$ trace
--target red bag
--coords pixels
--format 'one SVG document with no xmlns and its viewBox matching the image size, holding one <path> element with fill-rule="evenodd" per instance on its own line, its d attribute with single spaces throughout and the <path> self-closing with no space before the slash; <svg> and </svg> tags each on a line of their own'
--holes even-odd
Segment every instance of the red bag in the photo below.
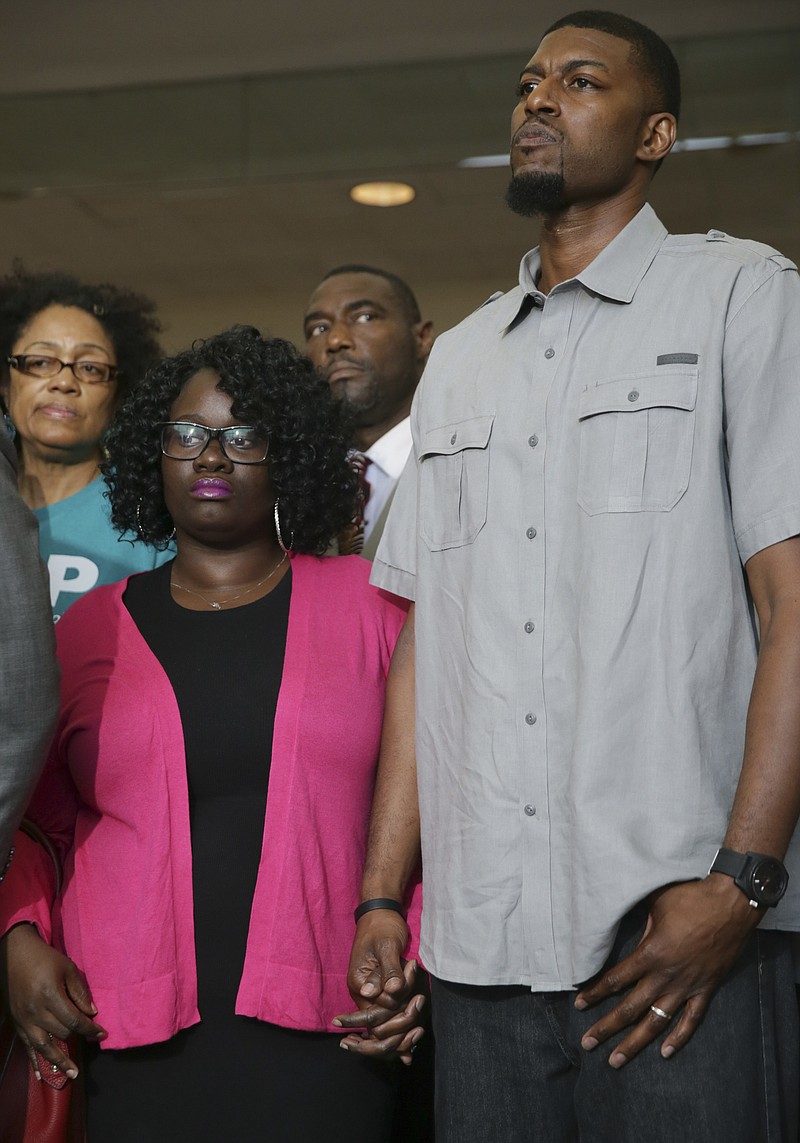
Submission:
<svg viewBox="0 0 800 1143">
<path fill-rule="evenodd" d="M 41 1082 L 37 1080 L 23 1043 L 17 1035 L 11 1018 L 6 1013 L 0 1021 L 0 1143 L 84 1143 L 85 1135 L 82 1076 L 76 1081 L 71 1081 L 60 1071 L 53 1072 L 51 1063 L 37 1053 Z M 45 848 L 55 865 L 57 893 L 60 887 L 60 866 L 57 855 L 48 838 L 31 822 L 25 819 L 20 828 Z M 55 1038 L 55 1043 L 75 1061 L 78 1049 L 77 1038 L 70 1038 L 69 1045 Z"/>
<path fill-rule="evenodd" d="M 80 1080 L 70 1082 L 62 1071 L 53 1073 L 49 1062 L 38 1055 L 42 1081 L 37 1080 L 23 1043 L 16 1034 L 11 1020 L 7 1015 L 0 1026 L 0 1140 L 4 1143 L 84 1143 L 82 1087 L 78 1087 Z M 74 1047 L 56 1039 L 56 1043 L 74 1059 Z"/>
</svg>

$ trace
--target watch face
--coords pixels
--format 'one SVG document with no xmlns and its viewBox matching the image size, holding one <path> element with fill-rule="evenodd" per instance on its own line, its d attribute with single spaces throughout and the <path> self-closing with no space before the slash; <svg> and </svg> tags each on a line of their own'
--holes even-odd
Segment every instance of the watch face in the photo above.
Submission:
<svg viewBox="0 0 800 1143">
<path fill-rule="evenodd" d="M 784 894 L 788 880 L 786 872 L 782 864 L 771 858 L 762 858 L 755 863 L 751 875 L 751 882 L 754 898 L 764 905 L 772 906 L 778 903 Z"/>
</svg>

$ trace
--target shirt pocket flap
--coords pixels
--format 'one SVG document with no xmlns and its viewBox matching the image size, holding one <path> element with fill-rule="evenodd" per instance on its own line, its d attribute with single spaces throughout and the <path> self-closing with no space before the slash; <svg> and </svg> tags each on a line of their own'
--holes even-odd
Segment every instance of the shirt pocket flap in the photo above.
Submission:
<svg viewBox="0 0 800 1143">
<path fill-rule="evenodd" d="M 440 456 L 457 454 L 465 449 L 481 449 L 487 447 L 491 434 L 494 416 L 482 416 L 448 425 L 440 426 L 428 430 L 425 434 L 420 453 L 420 460 L 432 455 Z"/>
<path fill-rule="evenodd" d="M 579 421 L 598 414 L 613 412 L 624 413 L 659 407 L 694 410 L 697 396 L 697 368 L 689 366 L 680 371 L 676 370 L 652 375 L 631 376 L 584 390 L 580 395 L 579 408 Z"/>
</svg>

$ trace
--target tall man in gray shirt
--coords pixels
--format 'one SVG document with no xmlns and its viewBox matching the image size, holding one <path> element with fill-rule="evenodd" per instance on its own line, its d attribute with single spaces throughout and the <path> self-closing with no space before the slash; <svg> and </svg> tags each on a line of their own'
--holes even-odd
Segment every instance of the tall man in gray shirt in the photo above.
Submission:
<svg viewBox="0 0 800 1143">
<path fill-rule="evenodd" d="M 348 1036 L 344 1046 L 365 1053 L 394 1038 L 379 1023 L 408 999 L 400 958 L 407 931 L 399 907 L 421 837 L 425 896 L 420 957 L 430 970 L 437 1049 L 437 1137 L 441 1143 L 588 1140 L 736 1143 L 796 1138 L 798 1037 L 788 932 L 800 929 L 800 877 L 796 828 L 800 802 L 800 287 L 795 267 L 771 249 L 722 235 L 669 236 L 646 202 L 650 180 L 674 142 L 680 97 L 677 64 L 657 35 L 624 17 L 590 11 L 566 17 L 548 30 L 522 74 L 512 122 L 510 206 L 523 215 L 542 214 L 541 246 L 523 258 L 519 287 L 474 314 L 435 345 L 412 410 L 413 458 L 402 477 L 372 578 L 414 602 L 390 672 L 384 739 L 351 973 L 351 988 L 361 1007 L 370 1006 L 370 1037 Z"/>
</svg>

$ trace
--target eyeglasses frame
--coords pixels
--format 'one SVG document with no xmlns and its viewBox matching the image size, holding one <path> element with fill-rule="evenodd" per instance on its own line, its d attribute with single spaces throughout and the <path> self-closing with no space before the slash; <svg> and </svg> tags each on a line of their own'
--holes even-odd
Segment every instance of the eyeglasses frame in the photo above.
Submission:
<svg viewBox="0 0 800 1143">
<path fill-rule="evenodd" d="M 184 421 L 165 421 L 157 424 L 160 431 L 160 443 L 161 453 L 169 459 L 180 461 L 192 461 L 200 458 L 213 440 L 217 440 L 224 456 L 234 464 L 254 465 L 265 463 L 269 454 L 269 440 L 265 438 L 266 449 L 263 457 L 258 460 L 245 460 L 230 456 L 226 450 L 222 434 L 234 430 L 248 429 L 258 433 L 256 426 L 248 425 L 233 425 L 214 429 L 196 422 Z M 195 456 L 187 457 L 175 457 L 165 451 L 163 443 L 164 430 L 170 426 L 186 425 L 200 429 L 207 434 L 207 439 L 200 450 Z"/>
<path fill-rule="evenodd" d="M 101 384 L 108 384 L 117 379 L 119 375 L 118 367 L 109 363 L 82 358 L 72 362 L 66 362 L 50 354 L 15 354 L 7 357 L 6 362 L 25 376 L 30 376 L 40 380 L 50 380 L 67 368 L 71 370 L 76 381 L 80 384 L 96 385 Z M 30 357 L 50 360 L 59 364 L 59 369 L 48 375 L 41 375 L 29 372 L 20 362 L 24 362 Z M 82 364 L 90 364 L 96 366 L 102 366 L 110 371 L 108 377 L 91 380 L 80 378 L 75 371 L 77 366 Z"/>
</svg>

